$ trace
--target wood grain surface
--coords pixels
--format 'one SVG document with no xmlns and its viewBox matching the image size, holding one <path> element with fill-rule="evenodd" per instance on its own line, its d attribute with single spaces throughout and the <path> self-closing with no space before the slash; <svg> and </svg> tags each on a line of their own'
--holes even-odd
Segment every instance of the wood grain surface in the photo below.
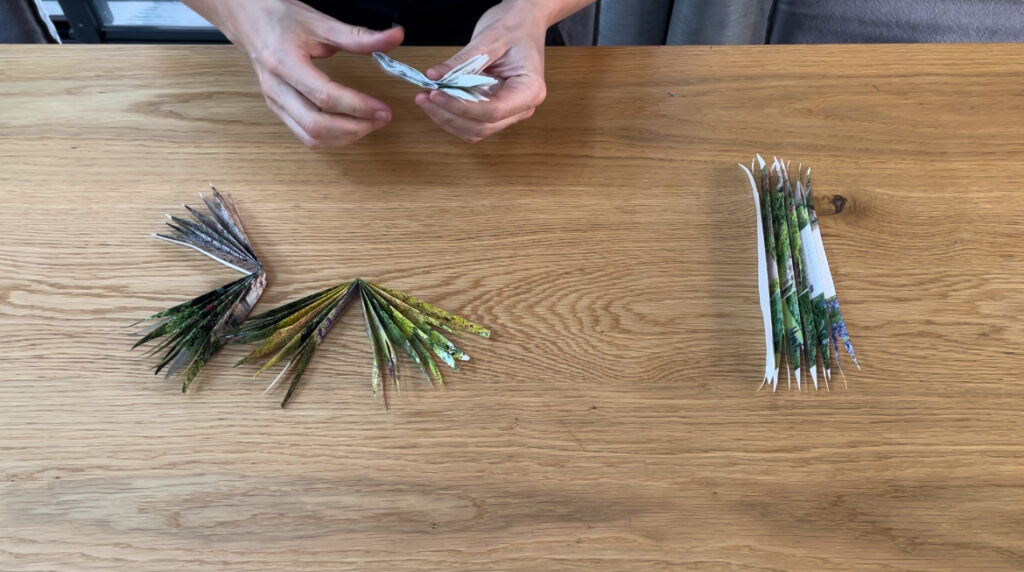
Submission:
<svg viewBox="0 0 1024 572">
<path fill-rule="evenodd" d="M 332 76 L 394 105 L 394 123 L 351 148 L 329 152 L 306 151 L 265 107 L 246 57 L 228 47 L 1 47 L 0 68 L 0 570 L 943 570 L 1024 568 L 1024 321 L 1024 46 L 938 46 L 553 49 L 548 56 L 549 99 L 534 118 L 476 146 L 465 145 L 437 128 L 412 104 L 415 88 L 382 74 L 368 58 L 338 56 L 323 64 Z M 243 348 L 227 348 L 188 395 L 151 374 L 149 360 L 130 350 L 132 321 L 236 277 L 199 254 L 146 237 L 211 181 L 232 193 L 271 278 L 261 309 L 358 275 L 407 291 L 493 328 L 492 340 L 463 338 L 474 360 L 435 391 L 413 378 L 386 413 L 369 389 L 370 351 L 357 314 L 347 317 L 328 337 L 287 410 L 250 368 L 232 369 Z M 846 316 L 865 370 L 849 375 L 849 390 L 755 393 L 763 363 L 763 331 L 757 303 L 753 204 L 737 161 L 748 162 L 755 151 L 813 165 L 823 231 Z M 396 56 L 421 68 L 442 60 L 450 49 L 401 49 Z M 835 194 L 847 201 L 838 215 L 830 202 Z"/>
</svg>

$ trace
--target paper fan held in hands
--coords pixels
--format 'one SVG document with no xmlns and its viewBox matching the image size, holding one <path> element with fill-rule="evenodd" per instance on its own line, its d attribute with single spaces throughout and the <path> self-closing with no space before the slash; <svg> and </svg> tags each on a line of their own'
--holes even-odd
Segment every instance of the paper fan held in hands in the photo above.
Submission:
<svg viewBox="0 0 1024 572">
<path fill-rule="evenodd" d="M 289 387 L 281 403 L 283 408 L 297 387 L 314 353 L 330 330 L 352 304 L 357 304 L 361 310 L 367 335 L 373 352 L 373 361 L 371 381 L 374 393 L 382 395 L 387 408 L 386 382 L 389 377 L 397 389 L 399 383 L 398 348 L 416 364 L 428 382 L 443 383 L 442 373 L 433 356 L 453 369 L 458 369 L 457 362 L 470 360 L 468 356 L 437 330 L 472 333 L 486 338 L 491 335 L 487 329 L 402 292 L 357 279 L 286 304 L 247 320 L 233 336 L 236 342 L 264 342 L 236 365 L 267 359 L 257 374 L 285 360 L 286 364 L 267 389 L 272 391 L 286 375 L 291 373 Z"/>
<path fill-rule="evenodd" d="M 373 56 L 384 70 L 411 83 L 427 89 L 436 89 L 461 100 L 474 102 L 481 101 L 489 101 L 485 94 L 498 83 L 498 79 L 479 73 L 485 69 L 489 61 L 489 56 L 485 54 L 479 54 L 454 68 L 437 81 L 431 80 L 421 72 L 380 52 L 374 52 Z"/>
<path fill-rule="evenodd" d="M 184 368 L 183 392 L 187 391 L 199 372 L 228 339 L 228 335 L 242 323 L 262 294 L 266 284 L 266 274 L 246 235 L 237 211 L 229 195 L 219 193 L 211 184 L 212 200 L 200 194 L 208 212 L 203 213 L 184 204 L 191 218 L 181 218 L 169 215 L 167 224 L 174 232 L 151 235 L 162 240 L 190 247 L 245 275 L 244 277 L 183 303 L 153 315 L 139 322 L 155 322 L 133 348 L 161 338 L 160 342 L 148 354 L 164 353 L 155 368 L 157 375 L 165 369 L 165 380 Z"/>
<path fill-rule="evenodd" d="M 841 344 L 856 367 L 860 369 L 842 314 L 825 252 L 811 193 L 810 168 L 803 172 L 798 168 L 795 186 L 791 181 L 786 163 L 775 159 L 770 168 L 759 154 L 750 168 L 740 165 L 747 175 L 754 196 L 757 227 L 759 296 L 766 337 L 766 366 L 762 387 L 769 383 L 774 391 L 777 387 L 780 367 L 785 360 L 787 372 L 795 372 L 797 388 L 801 389 L 801 372 L 806 366 L 816 390 L 818 386 L 818 369 L 819 363 L 826 389 L 832 374 L 832 352 L 834 348 L 835 365 L 842 374 L 839 358 Z"/>
</svg>

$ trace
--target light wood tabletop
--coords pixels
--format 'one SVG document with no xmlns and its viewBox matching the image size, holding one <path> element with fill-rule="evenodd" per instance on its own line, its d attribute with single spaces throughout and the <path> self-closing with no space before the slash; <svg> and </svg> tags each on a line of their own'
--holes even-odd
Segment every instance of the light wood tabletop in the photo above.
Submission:
<svg viewBox="0 0 1024 572">
<path fill-rule="evenodd" d="M 467 145 L 438 129 L 412 102 L 416 88 L 383 74 L 369 58 L 340 56 L 322 64 L 334 78 L 384 99 L 395 108 L 392 124 L 350 148 L 327 152 L 307 151 L 267 109 L 245 56 L 229 47 L 1 47 L 0 62 L 0 570 L 865 570 L 1020 569 L 1024 566 L 1024 143 L 1024 46 L 936 46 L 551 49 L 548 56 L 549 98 L 533 118 L 477 145 Z M 132 350 L 132 322 L 238 276 L 193 251 L 147 237 L 211 182 L 232 194 L 270 276 L 259 310 L 358 276 L 409 292 L 492 328 L 492 340 L 462 338 L 474 359 L 435 390 L 411 374 L 386 411 L 370 389 L 371 352 L 357 312 L 332 330 L 287 409 L 250 367 L 231 368 L 245 348 L 231 345 L 216 357 L 189 394 L 151 374 L 152 360 Z M 813 166 L 823 236 L 863 372 L 848 371 L 848 390 L 757 392 L 765 345 L 757 297 L 754 204 L 740 168 L 756 151 Z M 450 49 L 396 50 L 396 56 L 422 69 L 447 57 Z"/>
</svg>

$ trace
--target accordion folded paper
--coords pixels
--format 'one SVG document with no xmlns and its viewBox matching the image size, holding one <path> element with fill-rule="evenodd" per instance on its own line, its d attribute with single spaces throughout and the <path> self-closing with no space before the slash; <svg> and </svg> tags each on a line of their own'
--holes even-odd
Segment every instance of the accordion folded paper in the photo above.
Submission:
<svg viewBox="0 0 1024 572">
<path fill-rule="evenodd" d="M 437 330 L 453 333 L 461 330 L 489 338 L 490 332 L 482 327 L 402 292 L 373 284 L 359 278 L 281 306 L 247 320 L 233 336 L 237 342 L 263 342 L 236 365 L 267 359 L 257 374 L 283 361 L 286 365 L 266 390 L 271 392 L 287 374 L 291 373 L 291 381 L 281 405 L 285 405 L 298 385 L 314 353 L 330 330 L 353 303 L 360 307 L 373 355 L 371 382 L 375 394 L 382 395 L 387 406 L 385 381 L 388 377 L 397 389 L 399 385 L 398 348 L 419 368 L 429 383 L 443 383 L 442 374 L 431 354 L 448 366 L 457 370 L 457 362 L 470 360 L 468 356 Z"/>
<path fill-rule="evenodd" d="M 750 168 L 740 165 L 748 177 L 755 203 L 757 226 L 759 296 L 765 331 L 766 365 L 762 387 L 769 383 L 773 390 L 777 388 L 780 368 L 785 364 L 788 378 L 792 371 L 799 390 L 802 386 L 801 371 L 806 368 L 817 390 L 819 365 L 826 390 L 832 375 L 834 350 L 834 364 L 842 375 L 839 359 L 840 346 L 847 352 L 856 367 L 860 369 L 840 308 L 819 228 L 811 190 L 810 168 L 803 172 L 798 168 L 794 185 L 786 164 L 776 158 L 770 168 L 759 154 Z"/>
<path fill-rule="evenodd" d="M 260 298 L 266 285 L 266 274 L 245 232 L 236 208 L 229 195 L 220 193 L 211 185 L 212 199 L 200 195 L 207 209 L 206 214 L 185 204 L 189 219 L 168 215 L 167 225 L 173 232 L 166 234 L 152 234 L 156 238 L 195 249 L 226 266 L 243 273 L 244 277 L 183 303 L 148 317 L 139 322 L 154 322 L 132 348 L 163 338 L 149 353 L 164 353 L 155 367 L 156 374 L 165 369 L 165 380 L 184 367 L 183 392 L 187 391 L 199 372 L 228 339 L 228 334 L 240 325 Z"/>
<path fill-rule="evenodd" d="M 168 216 L 171 233 L 152 235 L 156 238 L 195 249 L 246 276 L 139 322 L 153 322 L 133 348 L 160 339 L 150 354 L 164 352 L 156 366 L 156 373 L 166 369 L 165 380 L 184 367 L 183 392 L 187 391 L 199 373 L 228 340 L 235 343 L 262 342 L 236 365 L 267 360 L 257 374 L 283 361 L 283 369 L 267 390 L 273 389 L 288 373 L 292 374 L 282 407 L 290 400 L 315 352 L 327 334 L 354 301 L 361 309 L 374 358 L 371 380 L 374 393 L 382 396 L 387 407 L 385 380 L 390 379 L 397 388 L 399 381 L 399 349 L 422 371 L 428 382 L 444 382 L 435 358 L 455 370 L 458 362 L 470 358 L 442 333 L 467 332 L 490 338 L 489 330 L 403 292 L 356 279 L 316 293 L 255 316 L 247 317 L 266 287 L 266 273 L 246 235 L 236 209 L 229 196 L 214 189 L 212 200 L 201 195 L 208 213 L 184 205 L 191 218 Z"/>
<path fill-rule="evenodd" d="M 373 56 L 384 70 L 411 83 L 427 89 L 436 89 L 462 100 L 471 101 L 489 101 L 485 94 L 498 83 L 498 79 L 480 73 L 487 65 L 490 57 L 485 54 L 479 54 L 454 68 L 437 81 L 431 80 L 419 71 L 380 52 L 374 52 Z"/>
</svg>

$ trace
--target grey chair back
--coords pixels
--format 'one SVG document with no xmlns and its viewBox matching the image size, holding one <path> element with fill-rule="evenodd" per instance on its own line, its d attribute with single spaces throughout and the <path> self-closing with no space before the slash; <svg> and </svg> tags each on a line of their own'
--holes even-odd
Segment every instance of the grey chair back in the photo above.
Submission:
<svg viewBox="0 0 1024 572">
<path fill-rule="evenodd" d="M 53 42 L 54 40 L 37 4 L 34 0 L 0 0 L 0 43 L 28 43 L 32 44 Z"/>
<path fill-rule="evenodd" d="M 913 43 L 939 42 L 1024 42 L 1024 0 L 777 0 L 774 4 L 767 40 L 771 43 Z"/>
<path fill-rule="evenodd" d="M 602 45 L 811 43 L 1024 42 L 1024 0 L 600 0 L 596 7 L 596 23 L 592 18 L 590 22 L 596 32 L 596 43 Z M 594 36 L 580 33 L 575 43 L 593 43 Z"/>
<path fill-rule="evenodd" d="M 764 42 L 769 12 L 772 4 L 772 0 L 599 0 L 597 7 L 596 42 L 600 45 L 718 44 L 747 44 Z"/>
</svg>

